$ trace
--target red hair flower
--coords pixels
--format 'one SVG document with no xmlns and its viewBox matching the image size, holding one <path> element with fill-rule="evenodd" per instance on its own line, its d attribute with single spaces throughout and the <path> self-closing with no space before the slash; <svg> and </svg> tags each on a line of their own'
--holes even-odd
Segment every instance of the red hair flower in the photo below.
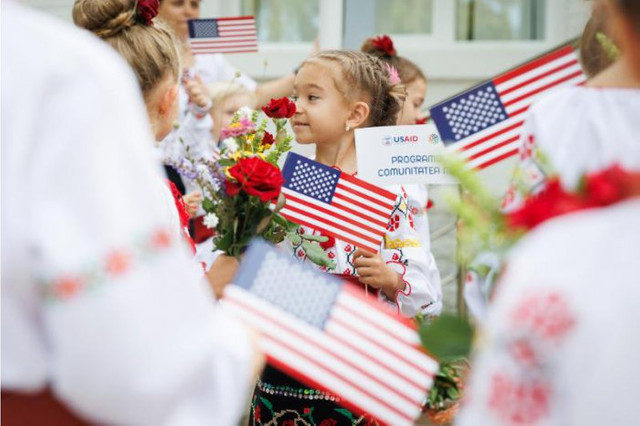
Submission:
<svg viewBox="0 0 640 426">
<path fill-rule="evenodd" d="M 372 44 L 374 47 L 384 52 L 389 56 L 395 56 L 397 53 L 394 47 L 393 41 L 391 39 L 388 35 L 381 35 L 383 36 L 378 36 L 373 39 Z"/>
<path fill-rule="evenodd" d="M 157 16 L 158 12 L 159 4 L 159 0 L 138 0 L 136 8 L 136 14 L 139 19 L 147 26 L 151 26 L 153 22 L 153 19 Z"/>
<path fill-rule="evenodd" d="M 296 111 L 296 104 L 286 97 L 278 99 L 271 99 L 269 103 L 265 106 L 261 108 L 266 115 L 271 118 L 289 118 L 293 116 Z"/>
</svg>

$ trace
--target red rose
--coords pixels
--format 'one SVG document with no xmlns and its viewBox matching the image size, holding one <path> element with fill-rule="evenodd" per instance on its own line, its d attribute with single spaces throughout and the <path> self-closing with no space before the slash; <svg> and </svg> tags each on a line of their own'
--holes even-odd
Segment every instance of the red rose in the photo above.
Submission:
<svg viewBox="0 0 640 426">
<path fill-rule="evenodd" d="M 273 144 L 275 140 L 272 134 L 268 132 L 265 132 L 261 142 L 261 146 L 267 148 Z"/>
<path fill-rule="evenodd" d="M 228 195 L 235 196 L 242 190 L 250 195 L 259 197 L 262 202 L 265 202 L 277 199 L 281 191 L 281 187 L 284 182 L 280 169 L 268 162 L 257 157 L 241 158 L 234 166 L 229 169 L 229 174 L 237 181 L 235 182 L 228 180 L 225 182 Z"/>
<path fill-rule="evenodd" d="M 293 116 L 296 111 L 296 106 L 294 102 L 285 97 L 278 99 L 271 99 L 269 103 L 266 106 L 262 107 L 262 111 L 269 117 L 274 118 L 289 118 Z"/>
<path fill-rule="evenodd" d="M 149 26 L 153 23 L 153 19 L 157 16 L 158 12 L 159 4 L 159 0 L 138 0 L 136 8 L 136 14 L 139 19 L 144 23 Z"/>
<path fill-rule="evenodd" d="M 393 41 L 391 39 L 388 35 L 383 35 L 374 38 L 372 42 L 373 46 L 378 49 L 384 52 L 389 56 L 395 56 L 397 52 L 394 47 Z"/>
</svg>

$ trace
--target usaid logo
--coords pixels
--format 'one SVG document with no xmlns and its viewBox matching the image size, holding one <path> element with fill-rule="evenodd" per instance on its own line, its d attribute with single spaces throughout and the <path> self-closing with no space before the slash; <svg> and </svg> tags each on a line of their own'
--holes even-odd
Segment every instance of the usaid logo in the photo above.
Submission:
<svg viewBox="0 0 640 426">
<path fill-rule="evenodd" d="M 398 136 L 392 136 L 388 135 L 383 137 L 383 142 L 382 140 L 383 145 L 388 146 L 405 144 L 410 143 L 418 143 L 419 139 L 418 135 Z"/>
<path fill-rule="evenodd" d="M 438 134 L 430 134 L 428 138 L 428 143 L 431 144 L 436 144 L 438 143 L 440 139 Z"/>
</svg>

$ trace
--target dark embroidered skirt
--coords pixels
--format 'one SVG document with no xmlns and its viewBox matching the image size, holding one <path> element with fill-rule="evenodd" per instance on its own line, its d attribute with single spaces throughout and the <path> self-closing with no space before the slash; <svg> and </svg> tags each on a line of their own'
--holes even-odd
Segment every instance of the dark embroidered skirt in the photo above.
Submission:
<svg viewBox="0 0 640 426">
<path fill-rule="evenodd" d="M 340 405 L 340 399 L 334 395 L 311 388 L 293 379 L 274 367 L 268 365 L 258 381 L 252 398 L 249 425 L 262 426 L 284 426 L 315 425 L 319 426 L 356 425 L 376 425 L 379 424 L 368 415 L 358 415 Z"/>
</svg>

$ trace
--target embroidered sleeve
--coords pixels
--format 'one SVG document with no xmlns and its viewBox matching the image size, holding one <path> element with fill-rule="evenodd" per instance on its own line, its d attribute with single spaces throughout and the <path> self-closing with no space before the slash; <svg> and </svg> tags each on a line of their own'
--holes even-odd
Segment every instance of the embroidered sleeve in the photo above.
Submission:
<svg viewBox="0 0 640 426">
<path fill-rule="evenodd" d="M 470 386 L 468 403 L 461 424 L 471 424 L 472 418 L 482 415 L 489 424 L 522 425 L 563 424 L 556 409 L 562 394 L 557 376 L 557 355 L 576 326 L 575 316 L 569 298 L 559 291 L 551 288 L 542 288 L 521 295 L 493 318 L 484 340 L 486 344 L 474 365 L 474 373 Z"/>
<path fill-rule="evenodd" d="M 501 206 L 504 211 L 509 211 L 513 210 L 521 205 L 525 199 L 537 193 L 545 187 L 546 183 L 553 174 L 552 169 L 546 156 L 537 142 L 537 135 L 535 130 L 534 117 L 530 116 L 524 124 L 519 152 L 518 162 L 507 190 L 503 198 Z"/>
<path fill-rule="evenodd" d="M 385 296 L 383 292 L 379 292 L 379 298 L 386 302 L 394 304 L 401 315 L 409 317 L 426 310 L 433 313 L 439 313 L 439 308 L 433 312 L 433 307 L 441 305 L 441 293 L 440 282 L 430 279 L 428 271 L 428 259 L 411 222 L 412 218 L 407 206 L 406 198 L 402 192 L 399 196 L 389 221 L 384 239 L 384 248 L 380 251 L 385 262 L 400 275 L 405 284 L 404 288 L 397 291 L 393 300 Z"/>
</svg>

